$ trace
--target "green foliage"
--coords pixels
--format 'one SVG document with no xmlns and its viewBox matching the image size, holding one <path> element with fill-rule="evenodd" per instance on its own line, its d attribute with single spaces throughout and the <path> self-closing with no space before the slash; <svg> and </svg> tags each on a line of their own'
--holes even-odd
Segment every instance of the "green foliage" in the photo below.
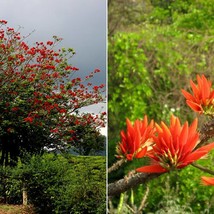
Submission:
<svg viewBox="0 0 214 214">
<path fill-rule="evenodd" d="M 194 27 L 186 31 L 181 25 L 181 18 L 183 18 L 193 10 L 187 7 L 187 2 L 183 2 L 178 10 L 177 14 L 178 18 L 170 25 L 165 25 L 153 24 L 145 22 L 141 24 L 141 29 L 133 32 L 118 32 L 109 38 L 109 60 L 108 79 L 109 85 L 108 89 L 109 131 L 109 139 L 110 143 L 119 137 L 119 132 L 125 128 L 125 119 L 128 118 L 133 121 L 137 118 L 141 118 L 146 114 L 158 122 L 161 120 L 168 121 L 170 113 L 172 113 L 184 120 L 192 121 L 195 116 L 186 105 L 180 91 L 182 88 L 187 89 L 189 86 L 189 78 L 195 78 L 196 73 L 202 73 L 208 76 L 212 75 L 214 65 L 212 59 L 214 46 L 214 42 L 211 30 L 201 31 L 196 31 Z"/>
<path fill-rule="evenodd" d="M 76 126 L 74 129 L 75 133 L 73 138 L 75 139 L 70 143 L 72 146 L 73 150 L 79 154 L 79 155 L 83 155 L 88 156 L 86 155 L 91 155 L 95 154 L 100 151 L 104 151 L 105 149 L 105 143 L 106 139 L 104 135 L 101 135 L 99 131 L 90 126 L 86 125 L 87 126 Z"/>
<path fill-rule="evenodd" d="M 68 189 L 70 191 L 70 195 L 72 195 L 72 205 L 71 209 L 72 213 L 105 213 L 106 207 L 106 181 L 105 183 L 106 178 L 105 161 L 99 157 L 94 157 L 90 157 L 84 158 L 83 157 L 76 160 L 75 168 L 74 166 L 69 174 L 75 175 Z"/>
<path fill-rule="evenodd" d="M 108 81 L 109 85 L 108 90 L 109 95 L 108 110 L 109 115 L 108 130 L 108 144 L 109 152 L 108 159 L 110 167 L 116 161 L 115 154 L 115 146 L 120 140 L 120 131 L 125 128 L 125 121 L 127 117 L 133 121 L 137 118 L 141 118 L 146 114 L 151 118 L 158 122 L 161 120 L 168 121 L 171 113 L 181 118 L 181 121 L 187 120 L 191 123 L 195 116 L 186 105 L 180 90 L 189 88 L 189 78 L 195 79 L 196 74 L 204 74 L 208 77 L 213 77 L 213 59 L 214 41 L 213 37 L 214 25 L 213 19 L 214 1 L 207 1 L 201 0 L 197 1 L 189 0 L 167 1 L 157 0 L 145 1 L 142 2 L 135 1 L 138 7 L 141 2 L 147 10 L 145 9 L 140 23 L 139 18 L 131 23 L 120 22 L 124 25 L 117 24 L 118 28 L 109 37 L 109 55 L 108 59 L 109 71 Z M 180 172 L 175 176 L 166 174 L 161 176 L 157 179 L 149 182 L 150 192 L 147 201 L 147 205 L 144 209 L 145 213 L 153 212 L 162 213 L 167 213 L 164 206 L 170 210 L 180 210 L 180 213 L 192 213 L 213 212 L 213 188 L 206 188 L 200 185 L 200 177 L 203 173 L 190 166 Z M 123 177 L 132 169 L 136 168 L 137 162 L 133 162 L 125 165 L 115 172 L 109 175 L 109 181 L 112 182 Z M 138 207 L 145 193 L 145 187 L 141 186 L 135 190 L 135 201 Z M 118 197 L 111 201 L 114 207 L 118 207 L 119 199 Z M 167 176 L 169 180 L 170 191 L 165 191 Z M 132 18 L 137 16 L 134 10 Z M 130 194 L 128 194 L 127 204 L 129 199 Z M 199 118 L 200 122 L 205 118 Z M 108 27 L 112 30 L 112 25 Z M 205 166 L 210 166 L 207 162 Z"/>
<path fill-rule="evenodd" d="M 144 102 L 139 103 L 140 95 L 146 93 L 150 98 L 151 94 L 150 90 L 146 85 L 140 84 L 146 72 L 144 66 L 145 56 L 142 50 L 138 48 L 138 42 L 140 39 L 138 35 L 134 34 L 126 35 L 118 34 L 118 36 L 112 39 L 109 45 L 109 59 L 111 63 L 109 63 L 109 101 L 108 107 L 111 112 L 116 120 L 109 118 L 111 122 L 110 127 L 114 126 L 121 127 L 125 120 L 120 120 L 118 125 L 119 118 L 123 115 L 127 117 L 131 116 L 131 119 L 136 118 L 136 115 L 139 115 L 146 107 L 146 103 Z"/>
<path fill-rule="evenodd" d="M 37 213 L 101 213 L 99 214 L 105 213 L 106 207 L 106 189 L 105 158 L 98 156 L 84 157 L 86 156 L 77 156 L 65 155 L 64 157 L 61 155 L 46 154 L 42 156 L 33 156 L 29 162 L 24 165 L 22 164 L 15 168 L 10 168 L 10 176 L 8 176 L 6 190 L 3 192 L 6 192 L 10 203 L 21 203 L 22 201 L 21 194 L 23 186 L 27 189 L 29 203 L 33 205 Z M 1 189 L 4 185 L 0 185 Z M 3 193 L 2 188 L 0 193 Z"/>
</svg>

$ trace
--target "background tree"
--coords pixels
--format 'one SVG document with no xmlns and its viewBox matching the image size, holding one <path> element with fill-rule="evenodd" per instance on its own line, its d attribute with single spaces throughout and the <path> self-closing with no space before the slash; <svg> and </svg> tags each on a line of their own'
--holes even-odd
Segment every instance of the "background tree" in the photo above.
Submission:
<svg viewBox="0 0 214 214">
<path fill-rule="evenodd" d="M 100 132 L 89 125 L 82 126 L 82 125 L 77 126 L 77 124 L 74 128 L 72 136 L 72 139 L 70 143 L 71 146 L 73 151 L 79 153 L 77 154 L 88 156 L 86 155 L 91 155 L 99 153 L 101 151 L 105 151 L 106 141 L 106 137 L 100 133 Z"/>
</svg>

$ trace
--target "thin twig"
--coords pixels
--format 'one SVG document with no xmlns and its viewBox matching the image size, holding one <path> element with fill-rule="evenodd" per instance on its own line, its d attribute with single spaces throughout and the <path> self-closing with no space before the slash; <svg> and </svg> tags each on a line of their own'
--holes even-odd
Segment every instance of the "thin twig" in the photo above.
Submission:
<svg viewBox="0 0 214 214">
<path fill-rule="evenodd" d="M 122 164 L 126 162 L 126 160 L 124 159 L 122 159 L 120 160 L 115 163 L 109 168 L 108 169 L 108 173 L 112 173 L 110 172 L 117 170 Z"/>
<path fill-rule="evenodd" d="M 150 190 L 148 185 L 146 185 L 146 191 L 144 196 L 142 200 L 139 209 L 138 207 L 138 212 L 139 214 L 141 210 L 142 211 L 145 206 L 146 201 Z"/>
<path fill-rule="evenodd" d="M 202 166 L 198 164 L 194 163 L 191 164 L 191 165 L 199 169 L 212 175 L 214 175 L 214 171 L 213 171 Z"/>
</svg>

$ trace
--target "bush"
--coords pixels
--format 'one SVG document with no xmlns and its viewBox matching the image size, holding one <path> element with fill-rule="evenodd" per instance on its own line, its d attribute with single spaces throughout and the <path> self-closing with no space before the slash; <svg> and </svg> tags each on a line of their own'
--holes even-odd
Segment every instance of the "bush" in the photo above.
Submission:
<svg viewBox="0 0 214 214">
<path fill-rule="evenodd" d="M 76 156 L 66 155 L 66 156 L 50 154 L 45 154 L 42 156 L 33 156 L 28 163 L 22 164 L 15 168 L 8 168 L 1 172 L 1 174 L 7 175 L 7 180 L 5 180 L 4 185 L 1 181 L 0 190 L 1 196 L 7 194 L 8 202 L 11 203 L 22 203 L 22 189 L 24 185 L 27 190 L 28 196 L 28 203 L 32 204 L 35 208 L 36 213 L 47 213 L 49 214 L 54 213 L 92 213 L 101 214 L 106 212 L 106 172 L 105 157 L 97 156 Z"/>
</svg>

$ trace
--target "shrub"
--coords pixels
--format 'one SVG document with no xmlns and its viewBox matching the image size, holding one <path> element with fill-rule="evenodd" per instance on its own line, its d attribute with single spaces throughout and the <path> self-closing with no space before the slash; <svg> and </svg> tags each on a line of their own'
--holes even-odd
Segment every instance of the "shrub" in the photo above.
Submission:
<svg viewBox="0 0 214 214">
<path fill-rule="evenodd" d="M 7 179 L 0 187 L 1 196 L 7 193 L 8 203 L 22 203 L 22 193 L 23 183 L 27 190 L 28 196 L 28 203 L 32 204 L 35 208 L 36 213 L 95 213 L 105 213 L 106 207 L 106 172 L 105 157 L 99 156 L 78 156 L 66 155 L 66 156 L 50 154 L 45 154 L 42 156 L 33 156 L 28 163 L 20 164 L 15 168 L 8 168 L 7 170 L 1 171 L 1 174 L 7 175 Z"/>
</svg>

